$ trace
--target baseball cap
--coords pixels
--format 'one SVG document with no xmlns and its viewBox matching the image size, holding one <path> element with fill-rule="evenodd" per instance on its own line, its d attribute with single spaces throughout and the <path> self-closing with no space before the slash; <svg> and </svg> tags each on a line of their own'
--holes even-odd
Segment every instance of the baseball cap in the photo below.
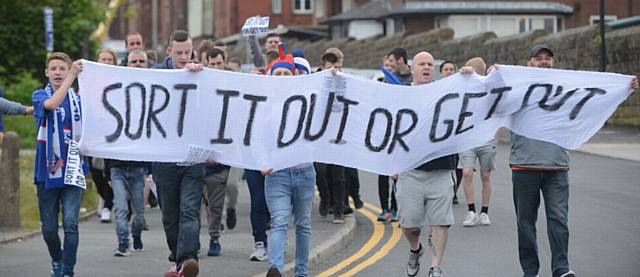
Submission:
<svg viewBox="0 0 640 277">
<path fill-rule="evenodd" d="M 532 47 L 529 53 L 528 59 L 531 59 L 542 51 L 546 51 L 549 52 L 550 56 L 553 57 L 554 55 L 553 51 L 547 46 L 545 45 L 536 45 Z"/>
</svg>

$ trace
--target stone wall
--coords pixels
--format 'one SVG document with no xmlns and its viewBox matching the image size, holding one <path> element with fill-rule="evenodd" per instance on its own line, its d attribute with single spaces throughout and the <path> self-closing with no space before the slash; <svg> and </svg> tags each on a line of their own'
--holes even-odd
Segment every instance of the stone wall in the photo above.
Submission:
<svg viewBox="0 0 640 277">
<path fill-rule="evenodd" d="M 373 69 L 379 67 L 384 56 L 392 49 L 399 46 L 407 49 L 410 57 L 423 50 L 431 52 L 436 59 L 450 60 L 459 65 L 471 58 L 478 56 L 483 57 L 488 64 L 496 63 L 518 65 L 525 65 L 530 47 L 535 44 L 546 44 L 555 51 L 556 68 L 598 71 L 599 29 L 595 26 L 586 26 L 551 34 L 538 30 L 499 38 L 491 31 L 453 40 L 453 31 L 448 28 L 413 34 L 402 33 L 389 37 L 376 37 L 360 40 L 355 40 L 346 38 L 335 40 L 322 40 L 314 42 L 302 41 L 286 41 L 288 49 L 303 48 L 306 56 L 312 65 L 319 65 L 321 55 L 328 47 L 337 47 L 345 53 L 344 67 Z M 607 30 L 606 37 L 607 45 L 608 71 L 640 76 L 640 25 L 616 30 Z M 629 99 L 621 106 L 608 123 L 640 127 L 640 91 L 631 95 Z"/>
</svg>

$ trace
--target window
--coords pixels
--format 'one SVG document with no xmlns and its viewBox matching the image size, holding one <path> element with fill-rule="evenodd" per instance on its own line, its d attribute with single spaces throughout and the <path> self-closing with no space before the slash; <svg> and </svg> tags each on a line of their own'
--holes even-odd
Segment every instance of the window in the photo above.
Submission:
<svg viewBox="0 0 640 277">
<path fill-rule="evenodd" d="M 394 24 L 394 33 L 400 33 L 405 31 L 405 27 L 404 20 L 401 18 L 396 18 Z"/>
<path fill-rule="evenodd" d="M 325 0 L 315 0 L 315 15 L 317 18 L 321 18 L 324 17 L 324 13 L 326 8 L 325 5 Z"/>
<path fill-rule="evenodd" d="M 599 24 L 600 18 L 600 16 L 598 15 L 593 15 L 591 16 L 590 17 L 590 25 Z M 615 21 L 617 20 L 617 16 L 615 15 L 604 15 L 605 23 Z"/>
<path fill-rule="evenodd" d="M 203 36 L 208 36 L 213 35 L 214 29 L 214 25 L 213 14 L 214 14 L 212 1 L 202 0 L 190 0 L 187 2 L 188 6 L 188 31 L 191 36 L 195 38 Z"/>
<path fill-rule="evenodd" d="M 280 0 L 272 0 L 272 12 L 275 14 L 281 14 L 282 6 L 282 1 Z"/>
<path fill-rule="evenodd" d="M 311 14 L 312 12 L 312 0 L 292 0 L 293 2 L 293 10 L 294 14 Z"/>
</svg>

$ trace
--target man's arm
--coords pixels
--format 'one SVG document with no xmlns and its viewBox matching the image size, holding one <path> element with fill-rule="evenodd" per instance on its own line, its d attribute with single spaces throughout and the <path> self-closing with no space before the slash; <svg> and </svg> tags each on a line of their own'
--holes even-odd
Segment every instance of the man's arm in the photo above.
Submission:
<svg viewBox="0 0 640 277">
<path fill-rule="evenodd" d="M 49 99 L 44 102 L 44 108 L 48 110 L 54 110 L 58 108 L 66 96 L 69 89 L 70 88 L 80 72 L 82 71 L 82 60 L 76 60 L 72 65 L 70 71 L 60 87 L 59 87 Z"/>
<path fill-rule="evenodd" d="M 8 100 L 2 97 L 0 97 L 0 113 L 7 115 L 26 115 L 27 113 L 27 107 L 19 103 Z"/>
</svg>

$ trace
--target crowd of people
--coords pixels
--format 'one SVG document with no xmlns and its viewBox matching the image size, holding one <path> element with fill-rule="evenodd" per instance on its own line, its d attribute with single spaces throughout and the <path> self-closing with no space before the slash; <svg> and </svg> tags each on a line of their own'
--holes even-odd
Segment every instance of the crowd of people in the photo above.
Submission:
<svg viewBox="0 0 640 277">
<path fill-rule="evenodd" d="M 270 169 L 241 171 L 213 161 L 198 164 L 125 161 L 87 157 L 88 163 L 83 168 L 85 175 L 90 172 L 103 203 L 99 214 L 102 222 L 109 223 L 114 217 L 117 242 L 113 255 L 123 257 L 130 256 L 130 251 L 143 251 L 142 233 L 146 226 L 144 215 L 145 206 L 159 204 L 162 214 L 162 223 L 169 252 L 169 269 L 164 276 L 198 276 L 199 266 L 201 212 L 206 213 L 209 237 L 208 257 L 222 255 L 221 229 L 235 229 L 239 179 L 245 177 L 251 201 L 250 220 L 255 246 L 248 258 L 253 261 L 268 260 L 267 277 L 283 276 L 288 226 L 292 216 L 295 227 L 295 276 L 307 276 L 312 227 L 311 222 L 312 204 L 316 187 L 320 195 L 319 212 L 322 217 L 331 214 L 334 224 L 343 224 L 346 216 L 363 207 L 357 169 L 332 164 L 306 163 L 275 171 Z M 428 276 L 443 276 L 441 266 L 446 247 L 449 227 L 454 224 L 453 205 L 458 204 L 457 191 L 461 182 L 469 210 L 462 222 L 463 226 L 490 225 L 489 206 L 491 191 L 491 172 L 495 170 L 496 142 L 492 140 L 481 146 L 459 153 L 438 158 L 395 176 L 377 176 L 381 212 L 378 217 L 379 222 L 398 222 L 410 246 L 406 268 L 407 276 L 417 276 L 424 249 L 421 237 L 424 226 L 431 256 Z M 36 120 L 37 137 L 34 182 L 37 190 L 43 237 L 51 257 L 52 276 L 73 276 L 78 246 L 78 217 L 83 189 L 63 184 L 69 140 L 78 140 L 81 109 L 78 92 L 71 87 L 82 70 L 82 60 L 73 61 L 65 53 L 55 52 L 47 56 L 45 72 L 48 84 L 33 93 L 33 107 L 26 107 L 0 98 L 0 111 L 11 114 L 33 114 Z M 513 134 L 509 165 L 512 170 L 513 198 L 517 219 L 519 259 L 525 277 L 537 276 L 539 270 L 536 225 L 541 192 L 544 199 L 552 257 L 552 272 L 555 277 L 575 276 L 568 263 L 568 240 L 569 157 L 567 151 L 553 144 Z M 187 31 L 177 30 L 172 33 L 168 43 L 167 58 L 158 63 L 149 59 L 152 52 L 145 52 L 143 37 L 138 33 L 129 34 L 125 41 L 128 54 L 121 66 L 141 68 L 188 69 L 196 74 L 204 68 L 239 71 L 239 63 L 230 61 L 226 45 L 206 40 L 195 47 Z M 287 54 L 278 35 L 269 33 L 261 48 L 256 37 L 249 37 L 254 67 L 251 73 L 278 76 L 293 76 L 328 70 L 335 75 L 343 68 L 344 55 L 338 48 L 329 48 L 322 54 L 320 67 L 311 67 L 300 48 Z M 395 47 L 382 59 L 382 68 L 387 74 L 380 81 L 399 85 L 418 86 L 435 82 L 436 61 L 431 53 L 423 51 L 414 55 L 410 66 L 407 50 Z M 488 66 L 480 56 L 466 62 L 460 69 L 450 61 L 441 62 L 438 69 L 442 79 L 455 73 L 484 75 L 491 70 L 499 70 L 499 65 Z M 536 45 L 529 52 L 528 67 L 554 68 L 554 52 L 548 46 Z M 473 174 L 479 170 L 482 187 L 482 206 L 478 214 L 474 201 Z M 101 49 L 96 56 L 96 62 L 114 65 L 118 62 L 116 54 L 108 49 Z M 58 236 L 58 215 L 61 208 L 64 240 Z M 630 85 L 630 89 L 638 89 L 637 78 Z"/>
</svg>

